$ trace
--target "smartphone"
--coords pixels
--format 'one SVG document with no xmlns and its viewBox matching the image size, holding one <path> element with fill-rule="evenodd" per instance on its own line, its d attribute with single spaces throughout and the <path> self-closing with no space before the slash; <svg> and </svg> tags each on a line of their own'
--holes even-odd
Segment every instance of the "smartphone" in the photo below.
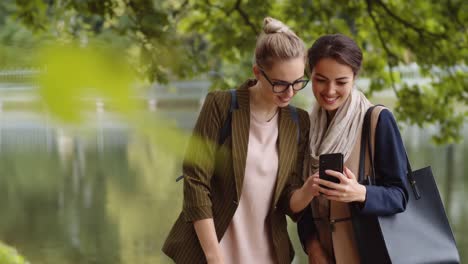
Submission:
<svg viewBox="0 0 468 264">
<path fill-rule="evenodd" d="M 332 170 L 337 171 L 341 173 L 343 173 L 343 154 L 341 153 L 332 153 L 330 154 L 324 154 L 319 156 L 319 175 L 320 179 L 326 180 L 329 181 L 336 183 L 340 183 L 339 179 L 333 176 L 327 175 L 324 170 Z"/>
</svg>

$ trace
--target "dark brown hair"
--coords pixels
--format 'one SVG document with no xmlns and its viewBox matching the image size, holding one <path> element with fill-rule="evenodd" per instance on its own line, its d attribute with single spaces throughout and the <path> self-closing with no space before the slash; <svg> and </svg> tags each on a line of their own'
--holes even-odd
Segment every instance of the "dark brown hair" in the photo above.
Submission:
<svg viewBox="0 0 468 264">
<path fill-rule="evenodd" d="M 322 36 L 316 40 L 312 46 L 308 51 L 308 62 L 309 72 L 311 73 L 316 64 L 322 59 L 327 58 L 331 58 L 342 64 L 348 65 L 352 70 L 355 76 L 357 75 L 361 67 L 361 63 L 363 58 L 362 52 L 354 40 L 344 35 L 340 34 L 331 34 Z"/>
</svg>

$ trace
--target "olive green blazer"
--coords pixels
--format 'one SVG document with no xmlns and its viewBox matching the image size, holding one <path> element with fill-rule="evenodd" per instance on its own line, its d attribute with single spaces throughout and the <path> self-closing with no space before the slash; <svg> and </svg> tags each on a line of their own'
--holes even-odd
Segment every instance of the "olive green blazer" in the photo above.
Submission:
<svg viewBox="0 0 468 264">
<path fill-rule="evenodd" d="M 210 92 L 206 98 L 193 131 L 183 166 L 184 182 L 184 190 L 183 209 L 171 230 L 163 247 L 163 252 L 173 259 L 176 263 L 206 263 L 205 257 L 194 228 L 193 221 L 209 218 L 213 218 L 218 240 L 220 241 L 229 225 L 238 205 L 242 192 L 249 136 L 250 109 L 249 98 L 249 87 L 255 84 L 256 80 L 249 80 L 237 90 L 237 96 L 239 108 L 232 113 L 232 132 L 223 145 L 218 147 L 219 131 L 227 118 L 231 101 L 231 94 L 226 91 Z M 273 199 L 266 223 L 270 225 L 272 240 L 278 263 L 290 263 L 295 255 L 287 231 L 286 213 L 294 220 L 299 216 L 293 214 L 289 207 L 289 200 L 293 191 L 302 186 L 302 166 L 309 140 L 310 121 L 306 111 L 297 108 L 299 119 L 300 131 L 300 138 L 298 143 L 297 126 L 292 118 L 289 107 L 280 108 L 279 116 L 278 147 L 279 162 L 277 179 Z"/>
</svg>

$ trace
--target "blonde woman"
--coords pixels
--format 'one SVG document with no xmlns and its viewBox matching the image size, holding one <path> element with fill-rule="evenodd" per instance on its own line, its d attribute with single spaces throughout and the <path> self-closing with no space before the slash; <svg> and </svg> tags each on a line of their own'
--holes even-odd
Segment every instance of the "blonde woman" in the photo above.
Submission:
<svg viewBox="0 0 468 264">
<path fill-rule="evenodd" d="M 303 185 L 301 172 L 305 153 L 308 145 L 310 123 L 307 112 L 289 106 L 291 99 L 309 82 L 304 73 L 305 63 L 305 48 L 301 39 L 280 21 L 270 18 L 265 18 L 263 32 L 258 38 L 255 51 L 255 62 L 253 66 L 254 79 L 248 80 L 239 87 L 234 94 L 227 92 L 213 92 L 208 94 L 197 121 L 193 134 L 208 141 L 203 146 L 193 144 L 189 146 L 188 155 L 195 158 L 194 162 L 184 162 L 184 202 L 182 212 L 171 230 L 162 250 L 177 263 L 290 263 L 295 255 L 287 233 L 286 215 L 296 218 L 314 197 L 312 178 Z M 230 136 L 223 142 L 219 143 L 223 126 L 231 117 Z M 233 96 L 238 107 L 230 114 Z M 217 144 L 228 151 L 221 153 L 217 149 Z"/>
</svg>

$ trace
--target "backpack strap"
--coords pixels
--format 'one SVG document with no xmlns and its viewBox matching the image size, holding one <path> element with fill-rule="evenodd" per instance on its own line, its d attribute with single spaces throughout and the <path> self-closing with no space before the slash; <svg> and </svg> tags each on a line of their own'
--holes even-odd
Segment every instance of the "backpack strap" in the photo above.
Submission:
<svg viewBox="0 0 468 264">
<path fill-rule="evenodd" d="M 220 147 L 231 134 L 232 130 L 231 127 L 232 119 L 232 115 L 233 111 L 238 109 L 237 96 L 236 90 L 232 89 L 231 91 L 230 89 L 231 97 L 231 102 L 230 107 L 227 118 L 226 119 L 223 126 L 220 131 L 220 135 L 219 137 L 218 144 Z"/>
<path fill-rule="evenodd" d="M 296 125 L 297 129 L 297 144 L 299 144 L 300 138 L 300 131 L 299 118 L 297 110 L 297 108 L 290 104 L 288 106 L 290 110 L 291 114 L 291 116 L 293 120 Z"/>
<path fill-rule="evenodd" d="M 291 116 L 291 117 L 293 121 L 296 125 L 297 131 L 297 145 L 299 148 L 300 140 L 300 130 L 299 117 L 298 113 L 297 108 L 290 104 L 288 106 L 290 110 Z M 302 163 L 300 170 L 299 168 L 299 172 L 303 172 L 304 167 Z"/>
<path fill-rule="evenodd" d="M 218 147 L 219 145 L 220 147 L 231 134 L 232 130 L 231 127 L 232 119 L 232 115 L 233 111 L 238 109 L 239 108 L 237 100 L 237 94 L 235 89 L 231 89 L 230 91 L 231 97 L 231 102 L 228 114 L 226 119 L 223 125 L 219 131 Z M 176 182 L 177 182 L 184 178 L 184 175 L 182 175 L 176 178 Z"/>
</svg>

